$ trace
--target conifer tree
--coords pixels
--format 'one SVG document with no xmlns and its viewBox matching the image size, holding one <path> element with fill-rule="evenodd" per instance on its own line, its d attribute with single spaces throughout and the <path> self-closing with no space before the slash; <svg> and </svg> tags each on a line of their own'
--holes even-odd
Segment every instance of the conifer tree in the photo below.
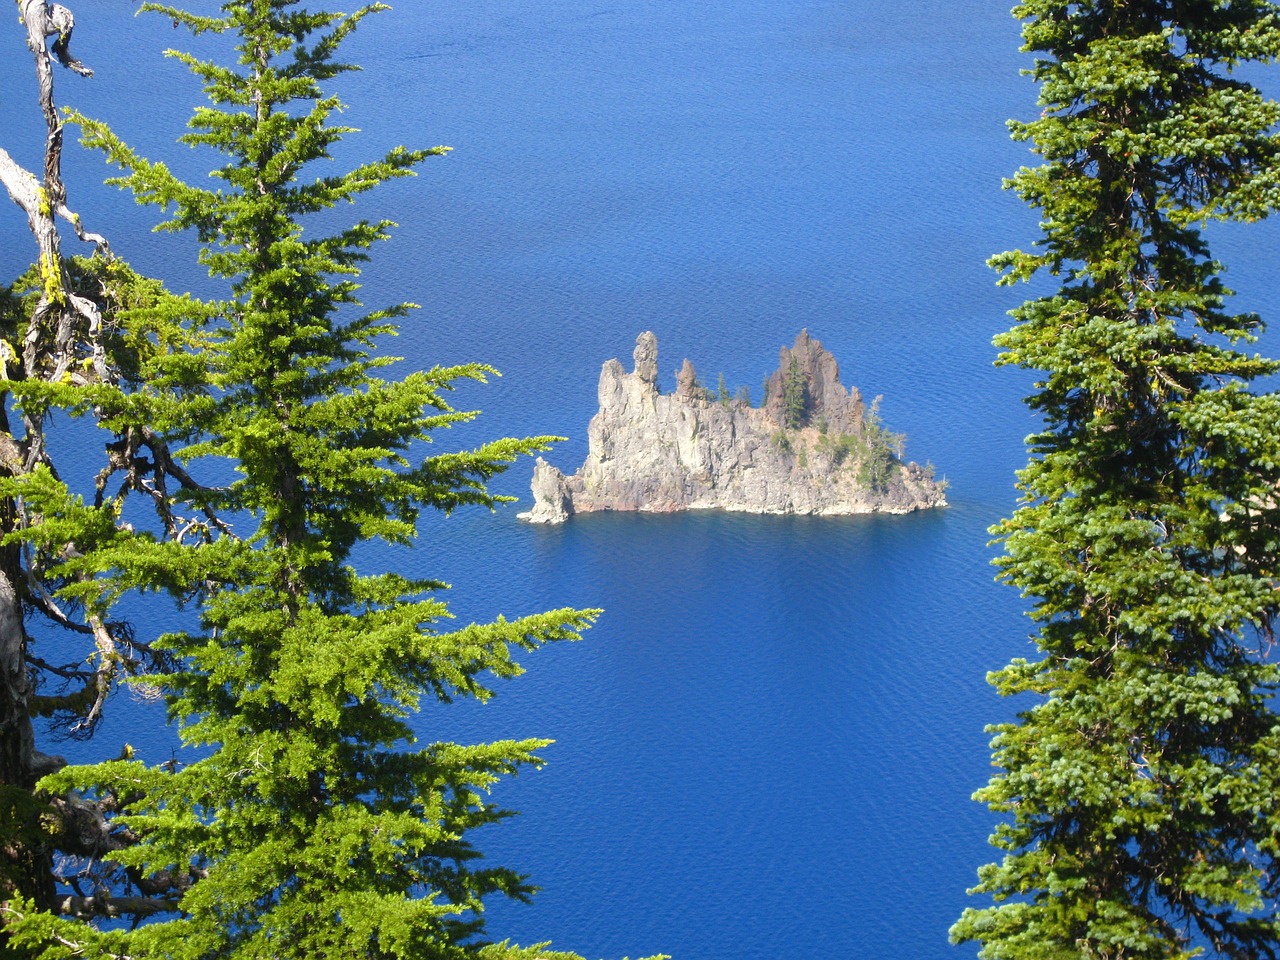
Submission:
<svg viewBox="0 0 1280 960">
<path fill-rule="evenodd" d="M 184 501 L 229 523 L 205 526 L 198 541 L 109 527 L 77 562 L 90 576 L 74 593 L 89 609 L 105 609 L 125 591 L 167 589 L 199 607 L 199 627 L 161 640 L 179 669 L 149 678 L 164 694 L 185 742 L 208 753 L 188 766 L 122 759 L 46 777 L 43 788 L 110 798 L 115 828 L 132 842 L 111 854 L 121 885 L 172 891 L 133 916 L 160 915 L 135 929 L 100 929 L 25 906 L 11 925 L 16 944 L 45 957 L 566 957 L 486 942 L 482 909 L 491 894 L 526 899 L 534 889 L 511 868 L 483 866 L 468 832 L 510 816 L 487 797 L 497 779 L 539 762 L 540 740 L 415 746 L 408 718 L 423 698 L 488 697 L 487 678 L 517 674 L 511 651 L 576 637 L 595 612 L 567 610 L 448 629 L 441 583 L 358 573 L 349 565 L 352 549 L 364 542 L 410 543 L 420 510 L 499 503 L 484 483 L 516 457 L 545 447 L 548 438 L 496 441 L 473 451 L 435 454 L 413 465 L 411 451 L 441 429 L 472 418 L 449 407 L 445 394 L 459 377 L 482 380 L 492 371 L 478 364 L 419 371 L 397 381 L 377 376 L 393 360 L 374 351 L 410 305 L 361 312 L 354 278 L 371 245 L 387 237 L 391 223 L 362 221 L 333 235 L 303 234 L 303 221 L 445 151 L 398 149 L 346 173 L 307 180 L 304 171 L 348 131 L 331 119 L 340 105 L 321 85 L 353 68 L 335 59 L 342 42 L 366 16 L 387 9 L 376 2 L 348 15 L 306 9 L 295 0 L 225 0 L 217 17 L 144 3 L 195 33 L 230 34 L 239 58 L 231 67 L 175 53 L 203 82 L 211 104 L 197 110 L 182 141 L 221 154 L 214 188 L 184 184 L 164 164 L 140 158 L 102 124 L 80 118 L 87 142 L 105 151 L 138 199 L 169 211 L 165 228 L 195 230 L 211 275 L 228 286 L 224 300 L 206 304 L 163 294 L 151 309 L 201 339 L 202 351 L 180 352 L 142 394 L 107 403 L 105 417 L 145 414 L 184 459 L 230 463 L 240 476 L 224 487 L 188 489 Z M 33 541 L 54 538 L 66 504 L 46 496 L 51 527 L 27 534 Z M 33 483 L 24 494 L 40 503 L 42 489 Z"/>
<path fill-rule="evenodd" d="M 783 405 L 784 425 L 790 429 L 799 429 L 807 423 L 810 402 L 807 379 L 800 367 L 796 356 L 792 354 L 783 385 Z"/>
<path fill-rule="evenodd" d="M 1001 693 L 1035 698 L 1017 721 L 993 728 L 996 775 L 976 796 L 1003 817 L 992 839 L 1004 860 L 981 868 L 976 892 L 994 897 L 995 905 L 967 910 L 951 932 L 954 940 L 979 942 L 983 958 L 1226 958 L 1256 960 L 1280 957 L 1280 725 L 1273 632 L 1280 575 L 1280 397 L 1252 385 L 1280 367 L 1247 349 L 1262 327 L 1257 315 L 1234 312 L 1201 230 L 1213 218 L 1255 219 L 1272 212 L 1277 196 L 1277 106 L 1232 73 L 1247 61 L 1272 61 L 1280 52 L 1280 7 L 1260 0 L 1140 0 L 1131 3 L 1028 0 L 1015 8 L 1040 86 L 1040 119 L 1011 125 L 1015 138 L 1030 141 L 1045 163 L 1019 171 L 1009 185 L 1041 215 L 1043 234 L 1036 250 L 1008 252 L 992 259 L 1008 283 L 1040 274 L 1063 278 L 1060 289 L 1014 310 L 1015 327 L 997 338 L 1001 362 L 1041 372 L 1031 406 L 1044 417 L 1019 480 L 1021 507 L 993 530 L 1004 546 L 1000 576 L 1031 599 L 1040 657 L 1016 660 L 990 678 Z"/>
</svg>

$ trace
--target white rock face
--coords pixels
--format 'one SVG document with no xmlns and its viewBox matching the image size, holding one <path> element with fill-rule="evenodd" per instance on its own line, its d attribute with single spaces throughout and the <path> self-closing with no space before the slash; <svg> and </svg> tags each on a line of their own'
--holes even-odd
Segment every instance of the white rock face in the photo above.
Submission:
<svg viewBox="0 0 1280 960">
<path fill-rule="evenodd" d="M 538 457 L 533 477 L 534 508 L 519 517 L 530 522 L 559 523 L 576 513 L 604 510 L 667 512 L 689 509 L 720 509 L 753 513 L 834 515 L 879 512 L 899 514 L 946 505 L 944 485 L 932 479 L 932 471 L 899 460 L 891 450 L 893 439 L 870 418 L 857 389 L 844 390 L 834 358 L 803 331 L 791 349 L 782 348 L 780 369 L 769 379 L 769 399 L 758 409 L 736 400 L 722 401 L 697 384 L 696 373 L 687 359 L 679 374 L 676 393 L 664 396 L 657 389 L 657 337 L 647 331 L 636 340 L 634 372 L 628 374 L 616 359 L 604 363 L 599 383 L 599 410 L 589 425 L 589 457 L 572 477 Z M 785 429 L 787 378 L 804 380 L 805 424 Z"/>
</svg>

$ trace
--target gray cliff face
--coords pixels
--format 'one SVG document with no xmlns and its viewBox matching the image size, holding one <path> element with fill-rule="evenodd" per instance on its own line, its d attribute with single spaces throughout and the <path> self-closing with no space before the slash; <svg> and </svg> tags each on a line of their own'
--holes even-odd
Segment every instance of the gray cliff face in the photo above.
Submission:
<svg viewBox="0 0 1280 960">
<path fill-rule="evenodd" d="M 883 430 L 856 390 L 844 390 L 834 358 L 803 331 L 791 349 L 783 348 L 779 370 L 770 378 L 767 402 L 758 409 L 736 400 L 722 401 L 699 385 L 693 366 L 686 359 L 678 375 L 675 394 L 661 395 L 657 385 L 657 341 L 649 331 L 638 337 L 631 374 L 615 359 L 604 364 L 599 383 L 599 410 L 589 425 L 589 455 L 577 473 L 569 477 L 539 457 L 533 476 L 534 507 L 519 517 L 532 522 L 561 522 L 574 513 L 608 510 L 667 512 L 688 509 L 720 509 L 755 513 L 839 515 L 876 512 L 901 513 L 946 505 L 942 484 L 934 481 L 929 470 L 898 460 L 900 439 Z M 800 423 L 786 429 L 788 376 L 795 396 L 797 376 L 803 383 L 804 412 Z"/>
</svg>

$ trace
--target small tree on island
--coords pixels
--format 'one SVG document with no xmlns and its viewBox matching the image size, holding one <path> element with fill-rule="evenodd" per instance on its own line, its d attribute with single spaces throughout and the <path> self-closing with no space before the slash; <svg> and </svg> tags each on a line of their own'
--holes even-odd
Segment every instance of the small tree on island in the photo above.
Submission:
<svg viewBox="0 0 1280 960">
<path fill-rule="evenodd" d="M 123 884 L 167 884 L 180 894 L 133 911 L 154 921 L 135 928 L 103 930 L 16 902 L 6 917 L 14 946 L 47 959 L 76 956 L 189 958 L 444 957 L 525 958 L 567 956 L 485 942 L 482 908 L 491 894 L 526 899 L 534 889 L 513 869 L 482 865 L 470 832 L 511 815 L 487 799 L 495 781 L 539 762 L 540 740 L 416 746 L 407 720 L 423 698 L 488 697 L 484 676 L 517 675 L 511 651 L 576 637 L 596 613 L 569 609 L 447 630 L 441 582 L 410 580 L 394 573 L 358 574 L 347 561 L 358 543 L 411 543 L 420 509 L 498 504 L 484 484 L 514 458 L 545 447 L 548 438 L 510 439 L 409 463 L 409 448 L 474 415 L 452 410 L 444 395 L 459 378 L 483 380 L 490 370 L 477 364 L 418 372 L 396 381 L 376 376 L 393 360 L 374 351 L 409 305 L 361 313 L 355 296 L 357 267 L 392 224 L 362 221 L 327 237 L 302 234 L 302 219 L 400 176 L 445 149 L 397 150 L 346 173 L 305 181 L 299 176 L 348 130 L 330 121 L 340 104 L 320 84 L 353 68 L 334 59 L 343 40 L 382 3 L 346 15 L 303 9 L 295 0 L 226 0 L 218 17 L 144 3 L 194 32 L 234 36 L 239 60 L 231 67 L 176 53 L 204 82 L 211 104 L 197 110 L 182 141 L 221 153 L 214 189 L 182 183 L 164 165 L 141 159 L 102 124 L 81 119 L 86 138 L 125 171 L 122 181 L 139 200 L 169 209 L 168 229 L 194 229 L 211 275 L 227 285 L 226 299 L 208 305 L 158 292 L 154 310 L 199 336 L 205 352 L 175 358 L 167 378 L 118 404 L 117 414 L 142 412 L 186 457 L 232 464 L 240 477 L 225 487 L 190 491 L 185 499 L 247 528 L 243 537 L 216 531 L 197 545 L 110 526 L 77 562 L 76 599 L 103 611 L 125 591 L 169 589 L 199 607 L 199 627 L 162 638 L 179 669 L 150 677 L 202 760 L 149 767 L 130 758 L 63 771 L 45 780 L 44 789 L 111 796 L 115 827 L 137 842 L 112 854 Z M 35 479 L 20 488 L 50 523 L 28 533 L 33 542 L 55 537 L 76 512 Z"/>
<path fill-rule="evenodd" d="M 792 353 L 783 386 L 784 425 L 789 429 L 799 429 L 807 423 L 810 404 L 810 399 L 807 379 L 799 364 L 797 357 Z"/>
<path fill-rule="evenodd" d="M 843 438 L 846 446 L 850 446 L 858 452 L 858 480 L 873 491 L 882 492 L 888 489 L 889 483 L 905 449 L 906 434 L 892 432 L 885 428 L 879 412 L 881 397 L 877 395 L 866 410 L 862 421 L 860 437 L 851 444 L 853 437 Z"/>
</svg>

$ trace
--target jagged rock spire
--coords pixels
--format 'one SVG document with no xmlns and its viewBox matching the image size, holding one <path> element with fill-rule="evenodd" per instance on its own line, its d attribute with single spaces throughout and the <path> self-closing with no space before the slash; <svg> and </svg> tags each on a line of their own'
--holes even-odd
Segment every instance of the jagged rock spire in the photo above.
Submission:
<svg viewBox="0 0 1280 960">
<path fill-rule="evenodd" d="M 654 333 L 646 331 L 638 335 L 633 355 L 635 376 L 643 383 L 655 389 L 657 388 L 657 339 Z"/>
<path fill-rule="evenodd" d="M 800 332 L 791 348 L 780 348 L 779 367 L 768 379 L 768 396 L 765 407 L 771 419 L 780 426 L 786 425 L 785 388 L 792 358 L 796 359 L 799 372 L 805 379 L 809 401 L 808 420 L 814 424 L 824 420 L 829 430 L 838 434 L 859 433 L 862 424 L 864 404 L 857 386 L 846 390 L 841 383 L 838 364 L 833 355 L 817 339 L 811 338 L 806 329 Z"/>
</svg>

